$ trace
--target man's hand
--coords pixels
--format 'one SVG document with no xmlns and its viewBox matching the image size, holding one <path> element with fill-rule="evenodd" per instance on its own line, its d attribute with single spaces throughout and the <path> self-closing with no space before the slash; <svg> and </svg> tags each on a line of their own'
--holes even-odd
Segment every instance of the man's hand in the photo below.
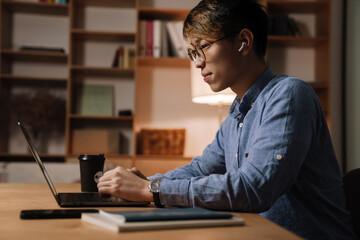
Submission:
<svg viewBox="0 0 360 240">
<path fill-rule="evenodd" d="M 114 168 L 116 169 L 105 172 L 103 176 L 99 179 L 98 188 L 100 194 L 103 195 L 110 194 L 114 196 L 119 197 L 126 200 L 133 201 L 153 201 L 153 197 L 148 188 L 150 182 L 146 178 L 139 170 L 135 168 L 127 170 L 121 167 Z"/>
</svg>

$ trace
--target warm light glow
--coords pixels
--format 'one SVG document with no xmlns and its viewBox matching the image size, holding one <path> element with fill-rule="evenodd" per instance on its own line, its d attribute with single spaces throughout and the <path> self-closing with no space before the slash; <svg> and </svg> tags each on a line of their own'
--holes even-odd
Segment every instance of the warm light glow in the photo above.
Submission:
<svg viewBox="0 0 360 240">
<path fill-rule="evenodd" d="M 233 101 L 235 97 L 236 96 L 234 92 L 232 92 L 230 88 L 228 88 L 220 92 L 214 93 L 209 86 L 206 82 L 205 83 L 201 74 L 201 70 L 195 67 L 192 61 L 191 64 L 191 82 L 192 98 L 192 102 L 196 103 L 214 105 L 230 105 Z"/>
<path fill-rule="evenodd" d="M 222 95 L 224 94 L 219 94 L 215 95 L 211 95 L 197 96 L 193 96 L 192 98 L 192 102 L 196 103 L 214 105 L 228 105 L 232 103 L 235 97 L 234 94 Z"/>
</svg>

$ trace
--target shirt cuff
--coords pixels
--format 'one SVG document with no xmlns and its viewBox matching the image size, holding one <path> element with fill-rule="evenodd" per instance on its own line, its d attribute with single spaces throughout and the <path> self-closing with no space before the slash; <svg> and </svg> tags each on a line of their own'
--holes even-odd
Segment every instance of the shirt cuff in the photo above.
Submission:
<svg viewBox="0 0 360 240">
<path fill-rule="evenodd" d="M 191 206 L 190 206 L 189 195 L 189 190 L 190 180 L 171 180 L 163 179 L 160 186 L 160 200 L 161 204 L 169 206 L 187 207 L 193 207 Z"/>
</svg>

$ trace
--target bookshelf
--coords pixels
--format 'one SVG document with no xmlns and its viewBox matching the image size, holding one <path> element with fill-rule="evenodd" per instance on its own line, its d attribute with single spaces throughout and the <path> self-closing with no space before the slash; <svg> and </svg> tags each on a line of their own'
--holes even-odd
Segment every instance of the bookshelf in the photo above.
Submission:
<svg viewBox="0 0 360 240">
<path fill-rule="evenodd" d="M 67 36 L 68 28 L 67 23 L 69 10 L 68 5 L 60 4 L 50 4 L 27 1 L 20 1 L 2 0 L 0 3 L 1 28 L 0 47 L 0 108 L 3 113 L 0 117 L 0 160 L 9 161 L 23 161 L 31 159 L 31 155 L 27 152 L 25 142 L 18 144 L 19 137 L 16 127 L 16 121 L 12 113 L 12 98 L 16 93 L 28 94 L 45 88 L 50 92 L 64 100 L 67 90 L 67 84 L 68 80 L 67 69 L 67 63 L 69 58 L 67 46 Z M 64 154 L 60 149 L 60 153 L 55 151 L 53 153 L 44 155 L 44 159 L 48 161 L 60 161 L 64 158 Z M 45 51 L 41 49 L 28 50 L 21 48 L 26 46 L 45 47 L 54 51 Z M 61 117 L 55 121 L 60 122 L 65 122 L 65 111 Z M 55 46 L 64 50 L 63 52 L 55 51 L 54 50 Z M 64 130 L 60 130 L 60 135 L 64 135 Z M 55 32 L 58 36 L 54 37 Z M 50 145 L 54 146 L 54 142 Z"/>
<path fill-rule="evenodd" d="M 135 26 L 136 18 L 136 1 L 124 1 L 109 0 L 105 1 L 70 1 L 69 5 L 72 10 L 70 17 L 70 48 L 73 49 L 70 64 L 70 84 L 67 119 L 66 140 L 66 155 L 69 159 L 74 157 L 73 133 L 77 130 L 96 130 L 115 131 L 122 134 L 127 141 L 125 149 L 123 147 L 120 152 L 109 152 L 108 155 L 117 156 L 114 158 L 126 158 L 133 153 L 134 144 L 134 115 L 130 116 L 118 116 L 117 112 L 123 109 L 127 109 L 134 113 L 134 105 L 135 97 L 134 93 L 135 83 L 135 68 L 130 68 L 116 67 L 112 66 L 113 62 L 114 54 L 119 46 L 125 46 L 135 48 L 136 30 Z M 106 84 L 114 87 L 114 113 L 110 116 L 82 115 L 77 112 L 76 107 L 79 96 L 79 86 L 88 85 L 101 85 Z M 106 18 L 103 23 L 96 21 L 97 18 Z M 112 24 L 113 21 L 118 21 L 120 24 Z M 121 24 L 121 22 L 129 22 L 129 24 Z M 127 96 L 123 98 L 119 98 L 123 95 Z"/>
<path fill-rule="evenodd" d="M 331 1 L 326 0 L 306 1 L 293 1 L 267 0 L 265 3 L 268 9 L 269 15 L 288 15 L 295 19 L 302 33 L 301 36 L 269 36 L 269 55 L 270 65 L 276 72 L 290 75 L 294 75 L 303 80 L 307 81 L 317 94 L 321 103 L 329 125 L 330 127 L 330 108 L 329 104 L 330 100 L 330 53 L 331 5 Z M 284 67 L 283 64 L 290 65 Z"/>
<path fill-rule="evenodd" d="M 164 171 L 188 163 L 194 155 L 192 151 L 183 157 L 159 156 L 145 156 L 137 153 L 137 134 L 141 128 L 154 127 L 182 128 L 186 123 L 187 133 L 195 130 L 207 132 L 207 129 L 202 129 L 203 121 L 191 119 L 213 114 L 214 110 L 205 109 L 191 103 L 188 82 L 184 80 L 189 72 L 190 61 L 185 58 L 139 56 L 140 32 L 140 21 L 157 19 L 169 21 L 184 20 L 190 9 L 197 1 L 181 4 L 174 2 L 178 9 L 170 8 L 171 3 L 165 1 L 164 7 L 152 6 L 150 1 L 138 0 L 70 0 L 68 4 L 54 4 L 24 1 L 0 0 L 1 25 L 0 50 L 0 99 L 1 109 L 9 109 L 9 99 L 15 87 L 35 89 L 45 85 L 52 90 L 58 90 L 65 93 L 66 103 L 66 111 L 64 115 L 65 127 L 59 144 L 63 146 L 60 152 L 51 152 L 44 154 L 46 161 L 57 161 L 61 159 L 68 161 L 76 161 L 77 156 L 73 153 L 72 146 L 74 130 L 98 129 L 122 132 L 127 140 L 126 151 L 118 153 L 109 153 L 108 158 L 114 163 L 128 167 L 135 166 L 146 169 L 150 175 L 154 169 L 160 168 Z M 330 16 L 331 4 L 329 0 L 304 1 L 268 0 L 265 3 L 270 14 L 289 14 L 309 30 L 297 37 L 273 35 L 269 36 L 269 58 L 272 68 L 277 72 L 296 76 L 310 83 L 318 95 L 328 120 L 330 115 L 329 97 L 330 89 Z M 52 38 L 53 45 L 63 47 L 66 52 L 21 51 L 15 46 L 20 40 L 13 37 L 18 27 L 14 21 L 18 15 L 36 19 L 40 16 L 59 19 L 61 23 L 47 26 L 40 35 L 55 34 L 50 29 L 62 25 L 62 30 Z M 78 89 L 83 84 L 113 85 L 115 90 L 114 112 L 112 116 L 81 115 L 77 113 Z M 17 153 L 11 145 L 23 136 L 15 136 L 15 140 L 10 140 L 17 134 L 11 125 L 11 118 L 3 115 L 0 118 L 0 161 L 14 161 L 17 157 L 22 160 L 32 160 L 25 148 Z M 136 53 L 134 68 L 112 67 L 115 50 L 121 45 L 134 48 Z M 186 140 L 187 145 L 197 145 L 195 135 L 189 135 Z M 132 116 L 117 116 L 119 110 L 132 110 Z M 40 68 L 50 66 L 50 70 L 56 66 L 60 68 L 52 71 L 44 71 Z M 215 112 L 214 124 L 208 128 L 216 128 L 217 120 Z M 170 95 L 178 100 L 163 101 Z M 19 70 L 13 66 L 19 63 L 24 69 Z M 36 71 L 29 70 L 35 62 L 37 66 Z M 170 106 L 178 111 L 164 110 Z M 57 37 L 63 39 L 59 44 Z M 180 118 L 185 112 L 185 119 Z M 204 138 L 211 138 L 212 133 Z M 202 149 L 196 151 L 200 154 Z"/>
</svg>

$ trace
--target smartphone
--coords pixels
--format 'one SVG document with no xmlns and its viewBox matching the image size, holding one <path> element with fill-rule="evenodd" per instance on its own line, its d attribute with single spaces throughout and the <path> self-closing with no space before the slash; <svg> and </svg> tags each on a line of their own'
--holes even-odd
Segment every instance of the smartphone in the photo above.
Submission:
<svg viewBox="0 0 360 240">
<path fill-rule="evenodd" d="M 55 219 L 74 218 L 81 218 L 81 214 L 84 213 L 98 213 L 99 210 L 95 209 L 43 209 L 41 210 L 22 210 L 20 213 L 20 218 L 23 219 Z"/>
</svg>

